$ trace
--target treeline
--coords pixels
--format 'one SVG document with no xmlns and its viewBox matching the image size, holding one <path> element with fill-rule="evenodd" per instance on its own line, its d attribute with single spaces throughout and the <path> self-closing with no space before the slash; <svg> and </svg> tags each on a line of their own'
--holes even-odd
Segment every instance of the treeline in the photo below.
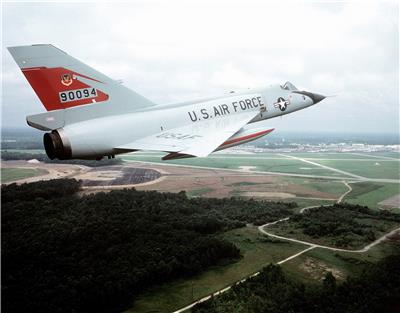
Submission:
<svg viewBox="0 0 400 313">
<path fill-rule="evenodd" d="M 63 179 L 29 184 L 2 186 L 2 312 L 119 312 L 129 307 L 137 294 L 151 286 L 174 279 L 192 276 L 219 262 L 232 261 L 240 257 L 240 251 L 232 244 L 221 239 L 220 233 L 224 230 L 241 226 L 249 222 L 261 223 L 275 218 L 291 214 L 291 205 L 230 199 L 188 199 L 184 192 L 177 194 L 139 191 L 129 189 L 79 197 L 75 194 L 79 187 L 79 181 Z"/>
<path fill-rule="evenodd" d="M 263 269 L 259 275 L 233 287 L 230 291 L 197 305 L 191 312 L 198 313 L 227 313 L 236 312 L 257 313 L 261 312 L 268 313 L 341 313 L 345 312 L 360 313 L 392 313 L 399 312 L 400 302 L 400 255 L 387 257 L 376 264 L 371 264 L 360 276 L 347 278 L 345 282 L 338 284 L 333 276 L 329 271 L 320 286 L 306 286 L 287 277 L 280 266 L 270 265 Z"/>
<path fill-rule="evenodd" d="M 46 154 L 42 153 L 20 152 L 10 152 L 5 150 L 1 152 L 1 158 L 6 161 L 11 160 L 27 160 L 36 159 L 39 161 L 47 163 L 66 164 L 72 164 L 83 165 L 91 167 L 105 166 L 122 164 L 123 162 L 122 160 L 117 158 L 111 159 L 106 158 L 106 157 L 99 161 L 95 160 L 84 160 L 80 159 L 66 160 L 60 160 L 56 159 L 52 160 L 48 158 Z"/>
<path fill-rule="evenodd" d="M 37 130 L 29 129 L 30 128 L 24 129 L 6 129 L 2 128 L 1 145 L 2 149 L 43 149 L 43 133 Z"/>
<path fill-rule="evenodd" d="M 11 202 L 19 203 L 25 201 L 32 201 L 49 200 L 73 195 L 80 190 L 80 182 L 75 179 L 56 179 L 58 180 L 46 181 L 39 181 L 31 184 L 25 183 L 19 185 L 15 183 L 7 185 L 2 185 L 1 190 L 1 201 L 2 205 Z"/>
<path fill-rule="evenodd" d="M 358 242 L 364 243 L 375 240 L 378 231 L 384 231 L 381 228 L 383 222 L 391 222 L 400 223 L 400 215 L 382 210 L 376 211 L 364 206 L 345 203 L 323 206 L 309 210 L 302 214 L 296 214 L 290 218 L 289 223 L 293 223 L 296 228 L 301 228 L 304 234 L 308 235 L 314 238 L 329 237 L 336 237 L 334 244 L 341 247 L 347 247 L 357 245 Z M 367 222 L 366 219 L 375 220 L 373 223 Z"/>
<path fill-rule="evenodd" d="M 279 202 L 259 201 L 252 199 L 245 200 L 237 197 L 219 199 L 213 198 L 194 198 L 190 200 L 193 205 L 203 207 L 207 212 L 207 216 L 217 221 L 224 223 L 230 223 L 234 222 L 234 228 L 245 226 L 248 222 L 258 226 L 293 214 L 293 209 L 297 207 L 297 203 L 293 202 L 287 203 Z M 197 217 L 195 213 L 193 223 L 197 223 L 196 220 Z"/>
</svg>

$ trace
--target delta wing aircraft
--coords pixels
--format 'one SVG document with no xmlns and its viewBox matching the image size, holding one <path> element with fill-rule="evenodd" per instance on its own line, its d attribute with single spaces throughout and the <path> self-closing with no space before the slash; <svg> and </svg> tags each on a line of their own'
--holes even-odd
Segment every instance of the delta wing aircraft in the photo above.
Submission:
<svg viewBox="0 0 400 313">
<path fill-rule="evenodd" d="M 49 159 L 100 159 L 105 156 L 112 158 L 117 154 L 142 150 L 161 151 L 166 153 L 162 160 L 190 157 L 205 157 L 214 152 L 257 139 L 273 131 L 266 120 L 306 108 L 323 100 L 325 96 L 305 91 L 300 91 L 289 82 L 239 93 L 229 93 L 224 96 L 175 104 L 158 105 L 124 86 L 120 83 L 102 74 L 74 58 L 52 45 L 42 44 L 28 46 L 8 47 L 9 51 L 46 109 L 46 113 L 27 116 L 27 123 L 32 127 L 48 132 L 44 134 L 44 146 Z"/>
</svg>

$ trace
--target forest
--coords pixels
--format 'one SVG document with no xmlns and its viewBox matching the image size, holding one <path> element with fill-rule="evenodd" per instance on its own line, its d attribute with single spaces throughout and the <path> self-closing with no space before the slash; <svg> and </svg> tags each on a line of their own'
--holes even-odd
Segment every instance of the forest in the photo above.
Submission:
<svg viewBox="0 0 400 313">
<path fill-rule="evenodd" d="M 197 305 L 192 309 L 192 313 L 261 313 L 341 313 L 345 312 L 358 313 L 394 313 L 399 312 L 400 304 L 400 255 L 393 255 L 383 259 L 376 264 L 371 264 L 357 277 L 348 277 L 342 284 L 337 284 L 335 277 L 329 271 L 320 286 L 306 286 L 288 277 L 280 266 L 271 264 L 263 269 L 259 275 L 233 287 L 230 291 Z"/>
<path fill-rule="evenodd" d="M 290 215 L 296 203 L 289 204 L 237 199 L 188 198 L 184 192 L 178 194 L 140 191 L 129 189 L 82 196 L 78 194 L 80 182 L 73 179 L 60 179 L 19 185 L 13 184 L 2 187 L 2 312 L 39 312 L 43 313 L 84 312 L 119 312 L 130 307 L 136 295 L 150 287 L 173 279 L 190 277 L 220 262 L 233 262 L 240 257 L 240 252 L 236 246 L 222 239 L 222 231 L 243 226 L 247 223 L 260 224 Z"/>
</svg>

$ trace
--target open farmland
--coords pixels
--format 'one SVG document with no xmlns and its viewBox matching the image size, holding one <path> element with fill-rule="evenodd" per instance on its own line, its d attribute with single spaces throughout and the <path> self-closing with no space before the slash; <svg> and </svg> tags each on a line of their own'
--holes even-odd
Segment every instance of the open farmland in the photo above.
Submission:
<svg viewBox="0 0 400 313">
<path fill-rule="evenodd" d="M 93 169 L 85 166 L 39 163 L 41 164 L 28 164 L 22 161 L 4 161 L 2 167 L 34 168 L 47 170 L 49 174 L 44 176 L 29 178 L 26 181 L 64 177 L 74 177 L 83 181 L 84 192 L 130 187 L 134 187 L 140 190 L 154 190 L 170 192 L 186 191 L 189 197 L 203 196 L 220 198 L 234 196 L 284 201 L 296 201 L 305 206 L 332 203 L 338 200 L 343 195 L 345 201 L 367 205 L 374 209 L 381 207 L 387 209 L 396 209 L 396 201 L 390 201 L 390 206 L 381 203 L 399 194 L 399 171 L 400 159 L 391 154 L 337 153 L 248 153 L 236 154 L 216 153 L 206 158 L 195 158 L 167 161 L 161 161 L 161 153 L 139 152 L 119 156 L 125 163 L 119 166 L 99 166 Z M 12 176 L 7 182 L 15 180 Z"/>
<path fill-rule="evenodd" d="M 285 154 L 269 153 L 239 154 L 226 154 L 218 153 L 206 158 L 198 158 L 178 160 L 165 162 L 161 160 L 161 155 L 157 153 L 135 153 L 124 156 L 120 156 L 125 160 L 134 163 L 141 162 L 155 166 L 161 166 L 166 170 L 175 171 L 176 168 L 182 168 L 186 171 L 215 170 L 214 174 L 207 179 L 192 174 L 197 186 L 189 194 L 195 196 L 217 196 L 221 195 L 250 197 L 268 199 L 281 199 L 285 201 L 291 198 L 313 200 L 325 200 L 336 201 L 339 196 L 348 191 L 343 197 L 345 201 L 367 205 L 374 209 L 380 207 L 379 203 L 400 194 L 399 186 L 400 174 L 399 168 L 400 159 L 398 154 L 370 153 L 289 153 Z M 171 176 L 169 180 L 174 182 L 173 186 L 180 186 L 184 187 L 180 180 Z M 391 201 L 390 209 L 396 208 L 396 202 Z M 237 179 L 232 179 L 234 172 L 240 173 Z"/>
<path fill-rule="evenodd" d="M 1 168 L 1 183 L 6 183 L 15 181 L 32 177 L 44 175 L 48 173 L 47 171 L 43 169 L 29 168 Z"/>
</svg>

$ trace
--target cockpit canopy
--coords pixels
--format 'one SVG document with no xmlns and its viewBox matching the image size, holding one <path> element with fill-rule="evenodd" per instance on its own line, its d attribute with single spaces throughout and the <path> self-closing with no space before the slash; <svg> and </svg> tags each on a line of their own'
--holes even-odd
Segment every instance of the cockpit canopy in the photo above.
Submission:
<svg viewBox="0 0 400 313">
<path fill-rule="evenodd" d="M 281 86 L 281 89 L 292 91 L 293 90 L 298 90 L 293 84 L 288 81 L 282 86 L 281 84 L 280 88 Z"/>
</svg>

